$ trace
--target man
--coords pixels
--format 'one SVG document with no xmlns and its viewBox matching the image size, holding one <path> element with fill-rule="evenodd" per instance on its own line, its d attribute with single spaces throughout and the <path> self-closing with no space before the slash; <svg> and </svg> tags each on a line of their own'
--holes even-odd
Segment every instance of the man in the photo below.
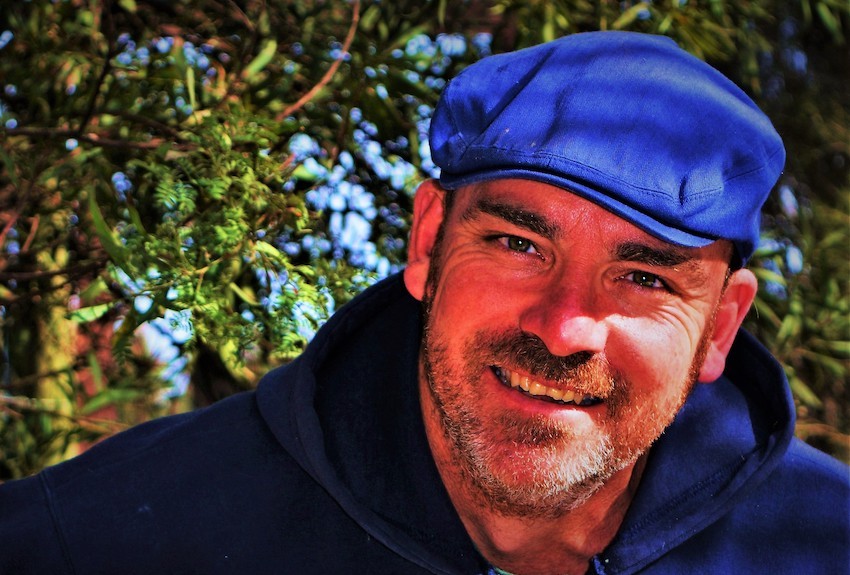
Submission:
<svg viewBox="0 0 850 575">
<path fill-rule="evenodd" d="M 441 180 L 424 183 L 417 192 L 408 268 L 373 288 L 332 317 L 301 358 L 265 377 L 256 392 L 237 396 L 198 412 L 152 422 L 107 441 L 76 459 L 0 489 L 0 570 L 4 573 L 433 573 L 447 574 L 780 573 L 848 573 L 848 476 L 846 467 L 793 439 L 794 407 L 781 369 L 762 347 L 739 328 L 757 290 L 754 275 L 743 267 L 758 241 L 758 210 L 783 169 L 784 149 L 769 121 L 738 88 L 667 39 L 626 33 L 579 34 L 520 52 L 485 58 L 448 85 L 432 121 L 431 143 Z"/>
</svg>

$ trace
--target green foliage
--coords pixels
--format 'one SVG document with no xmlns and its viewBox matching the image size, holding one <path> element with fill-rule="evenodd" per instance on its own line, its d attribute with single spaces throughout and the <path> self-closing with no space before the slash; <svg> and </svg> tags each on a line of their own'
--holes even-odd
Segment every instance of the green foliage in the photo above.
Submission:
<svg viewBox="0 0 850 575">
<path fill-rule="evenodd" d="M 102 416 L 132 423 L 169 408 L 162 394 L 168 383 L 147 367 L 155 361 L 138 341 L 141 326 L 178 328 L 176 363 L 187 358 L 195 387 L 212 386 L 206 364 L 218 364 L 231 392 L 252 385 L 267 368 L 295 357 L 327 314 L 373 280 L 382 257 L 387 268 L 400 263 L 406 211 L 416 178 L 415 169 L 403 181 L 390 183 L 388 174 L 376 173 L 374 156 L 389 164 L 419 160 L 408 154 L 402 141 L 417 130 L 415 110 L 436 100 L 436 91 L 402 72 L 429 65 L 419 55 L 389 54 L 416 33 L 395 8 L 371 6 L 363 26 L 376 29 L 381 45 L 357 35 L 354 51 L 341 43 L 354 41 L 360 4 L 246 2 L 238 5 L 85 1 L 42 1 L 19 4 L 2 12 L 0 30 L 8 32 L 0 58 L 2 145 L 0 297 L 3 344 L 3 436 L 10 442 L 0 476 L 18 476 L 38 469 L 78 441 L 87 441 L 115 427 L 91 425 Z M 349 265 L 354 246 L 343 244 L 329 227 L 333 210 L 307 196 L 325 186 L 343 150 L 347 155 L 349 178 L 370 183 L 356 198 L 344 197 L 339 215 L 368 213 L 375 230 L 363 239 L 374 240 L 371 260 Z M 47 342 L 43 335 L 93 329 L 100 336 L 79 346 Z M 298 154 L 289 146 L 293 136 L 305 137 L 316 150 Z M 105 354 L 119 361 L 107 371 L 84 359 Z M 393 103 L 385 95 L 384 82 L 401 91 Z M 53 386 L 57 369 L 72 383 Z M 418 6 L 404 13 L 425 15 Z"/>
<path fill-rule="evenodd" d="M 514 49 L 570 33 L 599 29 L 628 29 L 669 35 L 728 74 L 761 102 L 788 141 L 789 163 L 783 183 L 800 202 L 796 216 L 772 205 L 764 247 L 754 268 L 764 281 L 751 328 L 777 351 L 792 381 L 809 438 L 836 453 L 846 444 L 847 414 L 847 240 L 848 164 L 846 60 L 838 57 L 850 16 L 842 1 L 593 2 L 584 0 L 398 1 L 245 0 L 237 3 L 79 0 L 34 0 L 5 7 L 0 16 L 0 360 L 1 478 L 28 474 L 105 434 L 162 413 L 187 409 L 252 385 L 268 369 L 297 355 L 325 317 L 366 285 L 402 266 L 413 190 L 433 169 L 424 140 L 431 109 L 447 78 L 488 52 Z M 154 332 L 173 340 L 172 357 L 158 360 L 139 335 Z M 177 371 L 191 374 L 191 393 L 181 396 L 169 390 Z M 800 249 L 805 269 L 788 267 L 788 254 Z"/>
<path fill-rule="evenodd" d="M 784 229 L 787 235 L 768 239 L 756 257 L 756 272 L 763 285 L 755 303 L 755 312 L 747 326 L 782 360 L 793 392 L 799 403 L 798 433 L 814 445 L 850 461 L 850 448 L 845 433 L 850 425 L 850 390 L 847 385 L 850 374 L 850 261 L 846 254 L 850 241 L 850 214 L 816 200 L 774 217 L 772 234 Z"/>
</svg>

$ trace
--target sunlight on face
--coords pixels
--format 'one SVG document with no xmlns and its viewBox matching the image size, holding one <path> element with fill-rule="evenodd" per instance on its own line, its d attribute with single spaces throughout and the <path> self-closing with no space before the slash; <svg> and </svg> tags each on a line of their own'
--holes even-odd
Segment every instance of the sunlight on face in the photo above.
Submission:
<svg viewBox="0 0 850 575">
<path fill-rule="evenodd" d="M 580 250 L 588 273 L 577 278 L 593 278 L 593 270 L 606 267 L 612 250 L 598 241 L 599 234 L 573 234 L 569 248 L 544 248 L 545 242 L 533 234 L 494 246 L 478 238 L 516 233 L 515 224 L 505 224 L 487 214 L 486 219 L 447 217 L 433 254 L 424 298 L 425 326 L 422 360 L 427 387 L 455 463 L 486 505 L 505 515 L 554 518 L 585 502 L 610 476 L 635 462 L 672 421 L 694 383 L 710 340 L 715 304 L 694 309 L 664 294 L 637 292 L 641 307 L 629 301 L 630 309 L 647 310 L 633 318 L 609 320 L 623 296 L 596 295 L 600 310 L 590 310 L 596 321 L 606 323 L 607 343 L 593 353 L 579 349 L 567 356 L 552 355 L 542 329 L 540 335 L 518 327 L 529 306 L 545 306 L 546 291 L 539 289 L 541 277 L 555 276 L 555 267 L 541 266 L 537 251 L 559 249 L 558 261 L 569 261 L 568 253 Z M 621 236 L 606 234 L 613 242 L 629 243 L 645 234 L 607 212 L 569 194 L 559 192 L 548 219 L 573 230 L 612 219 Z M 511 387 L 508 373 L 528 374 L 540 393 L 547 385 L 587 399 L 586 405 L 564 404 Z M 699 310 L 707 310 L 699 332 L 665 319 L 653 307 L 685 308 L 684 319 L 697 319 Z M 657 337 L 674 342 L 690 342 L 692 348 L 671 349 L 667 361 L 658 360 Z M 654 270 L 629 272 L 630 282 L 645 286 L 654 286 Z M 580 221 L 561 221 L 569 214 L 585 213 Z M 562 209 L 571 203 L 580 205 L 582 210 Z M 594 281 L 586 281 L 587 290 L 597 289 Z M 599 210 L 588 220 L 586 212 Z M 655 339 L 641 337 L 652 332 Z M 535 267 L 529 274 L 524 266 Z"/>
</svg>

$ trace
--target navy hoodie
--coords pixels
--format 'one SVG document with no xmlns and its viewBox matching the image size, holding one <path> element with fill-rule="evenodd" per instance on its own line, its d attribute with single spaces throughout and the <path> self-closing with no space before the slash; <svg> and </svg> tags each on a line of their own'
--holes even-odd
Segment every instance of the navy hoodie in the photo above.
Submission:
<svg viewBox="0 0 850 575">
<path fill-rule="evenodd" d="M 0 574 L 431 574 L 486 575 L 491 568 L 474 548 L 446 494 L 430 454 L 421 419 L 417 387 L 417 361 L 421 328 L 419 307 L 397 275 L 373 287 L 334 315 L 297 361 L 269 373 L 254 392 L 240 394 L 199 411 L 153 421 L 106 440 L 79 457 L 22 480 L 0 485 Z M 712 384 L 698 385 L 672 425 L 652 448 L 641 484 L 617 537 L 588 567 L 588 574 L 766 573 L 850 574 L 850 484 L 847 467 L 793 439 L 793 404 L 780 367 L 758 343 L 741 331 L 730 355 L 725 376 Z"/>
</svg>

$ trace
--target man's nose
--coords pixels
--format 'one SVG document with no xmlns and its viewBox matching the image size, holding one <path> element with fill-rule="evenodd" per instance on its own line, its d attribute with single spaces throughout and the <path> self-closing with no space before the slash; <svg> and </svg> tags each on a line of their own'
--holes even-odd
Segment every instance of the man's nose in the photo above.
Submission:
<svg viewBox="0 0 850 575">
<path fill-rule="evenodd" d="M 608 335 L 608 328 L 596 294 L 589 282 L 570 282 L 558 281 L 539 293 L 532 303 L 521 313 L 520 328 L 524 331 L 535 335 L 541 339 L 554 356 L 567 356 L 581 352 L 594 354 L 603 352 Z"/>
</svg>

